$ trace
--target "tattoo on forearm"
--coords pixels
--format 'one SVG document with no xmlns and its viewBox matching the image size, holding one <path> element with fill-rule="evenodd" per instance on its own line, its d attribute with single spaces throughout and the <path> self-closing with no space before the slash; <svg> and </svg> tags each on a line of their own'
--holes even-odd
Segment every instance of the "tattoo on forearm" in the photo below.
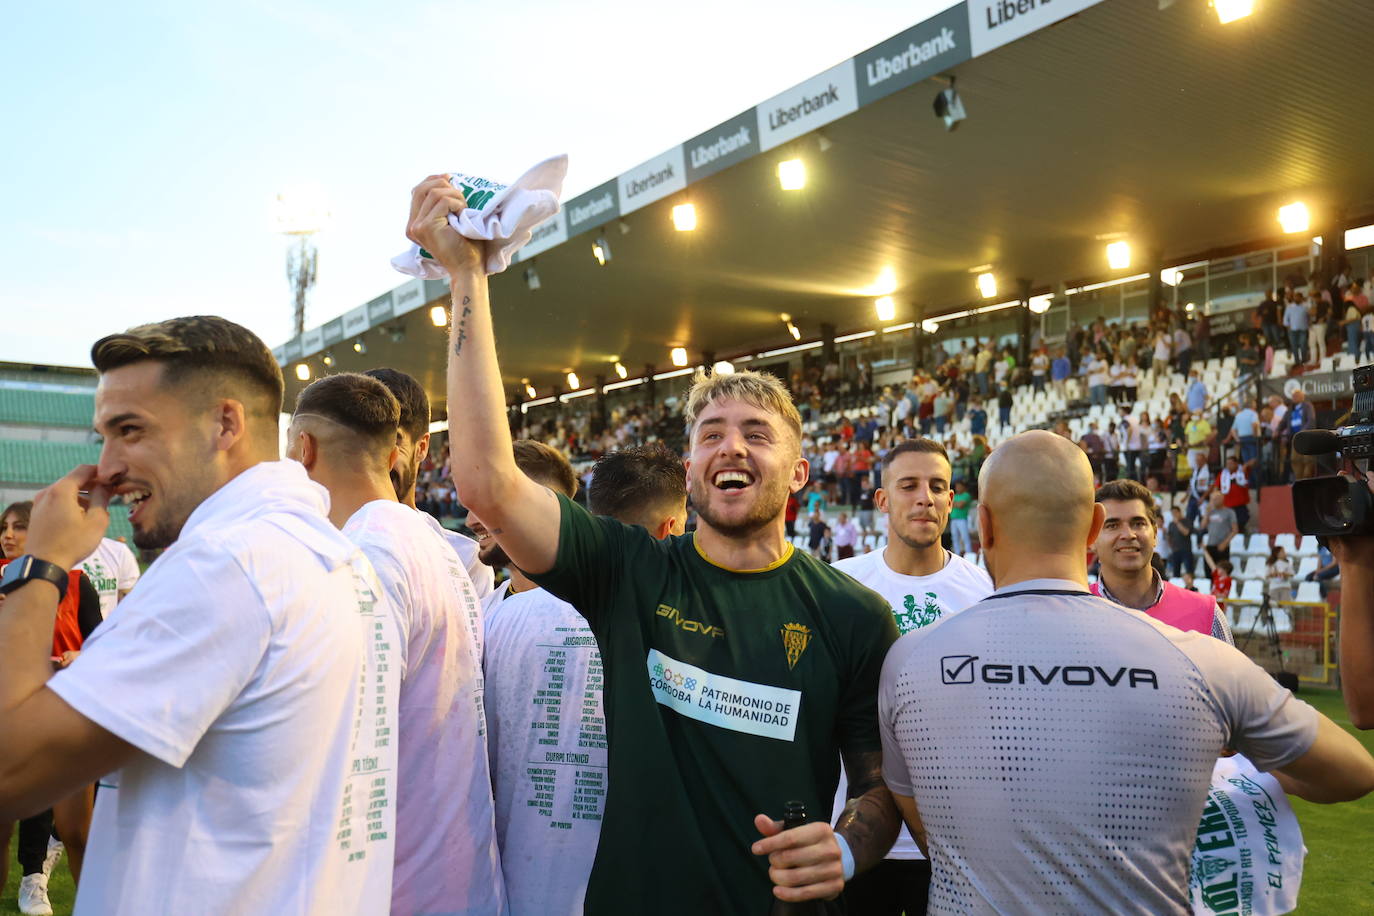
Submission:
<svg viewBox="0 0 1374 916">
<path fill-rule="evenodd" d="M 875 864 L 885 856 L 895 841 L 901 825 L 901 816 L 891 795 L 881 778 L 881 751 L 844 755 L 852 796 L 835 826 L 836 831 L 843 833 L 855 858 L 856 866 L 859 872 Z"/>
<path fill-rule="evenodd" d="M 459 356 L 468 337 L 466 330 L 466 321 L 471 312 L 469 304 L 471 300 L 470 296 L 465 295 L 462 299 L 461 306 L 461 311 L 458 315 L 454 335 L 453 355 Z"/>
</svg>

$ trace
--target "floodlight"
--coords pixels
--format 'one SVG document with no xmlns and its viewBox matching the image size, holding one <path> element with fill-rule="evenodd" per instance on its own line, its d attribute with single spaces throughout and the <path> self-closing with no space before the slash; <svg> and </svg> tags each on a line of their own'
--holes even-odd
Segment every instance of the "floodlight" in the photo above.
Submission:
<svg viewBox="0 0 1374 916">
<path fill-rule="evenodd" d="M 959 95 L 954 87 L 954 78 L 951 77 L 949 87 L 938 92 L 934 100 L 933 107 L 935 115 L 943 120 L 947 131 L 952 131 L 957 128 L 957 124 L 966 118 L 966 111 Z"/>
<path fill-rule="evenodd" d="M 875 304 L 877 317 L 880 322 L 891 322 L 895 317 L 895 302 L 891 296 L 884 296 L 876 299 Z"/>
<path fill-rule="evenodd" d="M 603 266 L 612 259 L 611 249 L 604 236 L 598 235 L 593 243 L 592 252 L 594 257 L 600 266 Z"/>
<path fill-rule="evenodd" d="M 367 354 L 367 347 L 365 342 L 361 336 L 355 339 L 352 345 L 353 352 L 360 354 Z"/>
<path fill-rule="evenodd" d="M 299 363 L 296 367 L 296 376 L 301 381 L 309 381 L 311 377 L 311 369 L 309 365 L 305 363 Z"/>
<path fill-rule="evenodd" d="M 788 321 L 787 328 L 789 333 L 794 340 L 800 340 L 801 334 L 799 328 L 794 324 Z"/>
<path fill-rule="evenodd" d="M 938 321 L 931 319 L 924 319 L 921 324 L 922 330 L 929 334 L 934 334 L 938 331 L 939 325 Z"/>
<path fill-rule="evenodd" d="M 580 386 L 580 381 L 576 373 L 570 370 L 565 377 L 570 390 L 577 390 Z"/>
<path fill-rule="evenodd" d="M 806 181 L 806 171 L 804 162 L 799 159 L 791 159 L 780 162 L 777 167 L 777 172 L 781 188 L 790 191 L 804 188 Z"/>
<path fill-rule="evenodd" d="M 432 324 L 436 327 L 445 327 L 448 323 L 448 313 L 446 308 L 442 305 L 436 305 L 430 308 L 430 316 Z"/>
<path fill-rule="evenodd" d="M 1177 268 L 1170 268 L 1160 271 L 1160 281 L 1169 286 L 1174 287 L 1178 286 L 1181 282 L 1183 278 L 1183 271 Z"/>
<path fill-rule="evenodd" d="M 1109 266 L 1112 270 L 1120 270 L 1128 268 L 1131 262 L 1131 249 L 1129 243 L 1123 240 L 1108 243 L 1106 247 L 1106 253 Z"/>
<path fill-rule="evenodd" d="M 677 367 L 685 367 L 688 362 L 688 358 L 686 349 L 682 347 L 675 347 L 671 349 L 670 356 L 672 364 Z"/>
<path fill-rule="evenodd" d="M 1295 233 L 1307 231 L 1310 226 L 1310 213 L 1305 203 L 1295 202 L 1279 208 L 1278 213 L 1278 220 L 1285 233 Z"/>
<path fill-rule="evenodd" d="M 532 265 L 524 271 L 524 278 L 528 288 L 532 291 L 537 290 L 541 288 L 541 282 L 539 274 L 535 267 Z"/>
<path fill-rule="evenodd" d="M 1220 24 L 1226 24 L 1248 16 L 1253 12 L 1254 0 L 1212 0 L 1212 5 L 1218 16 Z"/>
<path fill-rule="evenodd" d="M 994 298 L 997 294 L 997 284 L 995 275 L 989 272 L 980 274 L 977 279 L 977 286 L 980 293 L 983 298 Z"/>
<path fill-rule="evenodd" d="M 623 380 L 627 378 L 628 372 L 625 366 L 617 360 L 614 365 L 614 369 L 618 377 Z"/>
<path fill-rule="evenodd" d="M 331 352 L 327 352 L 323 355 L 322 360 L 323 364 L 327 367 L 332 367 L 334 364 L 334 358 Z"/>
<path fill-rule="evenodd" d="M 672 209 L 672 218 L 674 226 L 677 231 L 693 231 L 697 226 L 696 212 L 693 203 L 675 205 Z"/>
<path fill-rule="evenodd" d="M 713 373 L 717 375 L 729 375 L 735 373 L 735 367 L 730 361 L 716 361 L 713 366 Z"/>
</svg>

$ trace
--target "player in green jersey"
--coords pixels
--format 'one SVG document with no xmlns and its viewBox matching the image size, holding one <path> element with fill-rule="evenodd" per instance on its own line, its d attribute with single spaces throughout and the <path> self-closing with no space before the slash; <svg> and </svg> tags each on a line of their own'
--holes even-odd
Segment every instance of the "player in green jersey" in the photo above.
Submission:
<svg viewBox="0 0 1374 916">
<path fill-rule="evenodd" d="M 589 619 L 603 656 L 610 767 L 601 840 L 586 897 L 586 913 L 765 914 L 774 897 L 790 901 L 835 897 L 847 876 L 879 862 L 896 837 L 899 817 L 882 779 L 875 694 L 882 661 L 897 632 L 885 601 L 852 579 L 793 549 L 785 537 L 785 503 L 807 480 L 808 463 L 800 455 L 800 419 L 785 389 L 768 375 L 742 373 L 699 380 L 687 404 L 691 438 L 687 486 L 701 521 L 696 533 L 658 542 L 641 529 L 598 517 L 526 479 L 513 462 L 481 248 L 453 231 L 447 218 L 466 204 L 442 176 L 433 176 L 414 189 L 407 233 L 449 271 L 453 296 L 448 384 L 455 480 L 462 503 L 477 513 L 514 563 Z M 808 812 L 829 811 L 843 757 L 851 798 L 833 828 L 824 819 L 783 833 L 776 818 L 787 800 L 805 801 Z"/>
</svg>

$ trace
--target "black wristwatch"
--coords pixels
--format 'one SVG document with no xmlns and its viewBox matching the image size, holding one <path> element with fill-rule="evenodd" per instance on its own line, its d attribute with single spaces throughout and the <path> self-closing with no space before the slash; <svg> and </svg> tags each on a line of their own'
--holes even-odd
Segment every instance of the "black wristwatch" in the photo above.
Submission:
<svg viewBox="0 0 1374 916">
<path fill-rule="evenodd" d="M 33 580 L 42 580 L 51 582 L 59 591 L 59 600 L 65 597 L 69 579 L 68 571 L 59 565 L 26 554 L 10 562 L 4 569 L 0 579 L 0 595 L 6 595 Z"/>
</svg>

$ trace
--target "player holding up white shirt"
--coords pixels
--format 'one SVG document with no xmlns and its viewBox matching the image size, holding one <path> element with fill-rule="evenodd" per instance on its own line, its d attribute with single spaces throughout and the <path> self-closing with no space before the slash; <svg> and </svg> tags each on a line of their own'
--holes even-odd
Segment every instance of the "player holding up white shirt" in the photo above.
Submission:
<svg viewBox="0 0 1374 916">
<path fill-rule="evenodd" d="M 37 496 L 25 557 L 7 566 L 0 634 L 0 733 L 26 739 L 0 742 L 0 819 L 29 814 L 100 778 L 94 821 L 76 907 L 77 914 L 197 913 L 372 914 L 387 910 L 392 870 L 391 776 L 395 758 L 382 730 L 395 727 L 395 675 L 386 672 L 386 645 L 396 631 L 367 561 L 326 519 L 327 494 L 295 464 L 275 461 L 283 385 L 277 362 L 256 335 L 224 319 L 193 316 L 145 326 L 98 341 L 91 354 L 100 374 L 94 425 L 105 438 L 99 467 L 82 466 Z M 165 550 L 121 608 L 92 635 L 73 665 L 53 676 L 48 657 L 60 578 L 96 547 L 109 522 L 105 507 L 112 493 L 126 497 L 138 547 Z"/>
<path fill-rule="evenodd" d="M 963 610 L 992 593 L 992 581 L 984 570 L 943 548 L 941 538 L 952 508 L 951 467 L 945 447 L 932 439 L 917 438 L 900 441 L 883 459 L 882 487 L 874 493 L 876 508 L 887 517 L 888 539 L 885 549 L 842 560 L 832 564 L 883 596 L 891 607 L 899 630 L 905 634 Z M 929 863 L 905 826 L 892 849 L 879 865 L 849 881 L 844 892 L 850 912 L 886 916 L 925 912 L 931 872 Z M 836 813 L 846 805 L 847 781 L 842 774 L 835 802 Z"/>
<path fill-rule="evenodd" d="M 468 575 L 454 554 L 418 513 L 398 502 L 389 473 L 395 460 L 400 404 L 383 383 L 362 374 L 343 373 L 319 379 L 299 393 L 288 436 L 288 453 L 331 493 L 330 520 L 369 557 L 399 617 L 401 682 L 399 704 L 395 866 L 390 912 L 407 915 L 447 913 L 499 916 L 507 911 L 494 827 L 479 654 L 468 624 L 478 605 Z"/>
<path fill-rule="evenodd" d="M 583 899 L 597 848 L 606 791 L 607 754 L 600 653 L 588 621 L 572 605 L 531 583 L 492 608 L 486 620 L 489 715 L 497 827 L 512 916 L 577 916 L 583 912 Z M 660 445 L 611 452 L 597 461 L 588 495 L 590 511 L 643 527 L 659 539 L 683 533 L 686 517 L 686 474 L 681 459 Z M 555 732 L 541 726 L 560 721 L 566 724 Z"/>
<path fill-rule="evenodd" d="M 106 618 L 114 608 L 133 588 L 141 574 L 137 560 L 127 545 L 120 541 L 103 536 L 100 544 L 93 553 L 82 561 L 80 565 L 96 589 L 100 597 L 101 617 Z"/>
<path fill-rule="evenodd" d="M 1229 746 L 1263 770 L 1281 770 L 1310 801 L 1329 802 L 1358 798 L 1374 789 L 1374 760 L 1351 735 L 1296 698 L 1234 648 L 1205 634 L 1184 632 L 1088 592 L 1085 554 L 1103 524 L 1103 508 L 1093 503 L 1093 473 L 1086 456 L 1070 442 L 1044 430 L 1015 436 L 995 449 L 981 471 L 979 516 L 982 542 L 998 591 L 971 608 L 899 639 L 885 660 L 879 697 L 885 777 L 915 837 L 927 840 L 934 870 L 929 914 L 1112 913 L 1190 914 L 1189 885 L 1195 838 L 1217 756 Z"/>
</svg>

